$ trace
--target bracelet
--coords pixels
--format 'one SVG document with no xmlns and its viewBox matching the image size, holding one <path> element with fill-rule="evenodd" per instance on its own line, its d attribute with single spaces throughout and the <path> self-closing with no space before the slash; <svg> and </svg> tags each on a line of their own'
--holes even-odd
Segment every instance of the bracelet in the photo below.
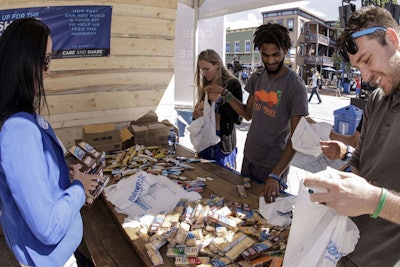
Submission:
<svg viewBox="0 0 400 267">
<path fill-rule="evenodd" d="M 374 212 L 370 217 L 376 219 L 379 215 L 382 210 L 383 207 L 385 203 L 388 190 L 386 188 L 382 187 L 382 191 L 381 195 L 380 200 Z"/>
<path fill-rule="evenodd" d="M 346 161 L 352 158 L 352 153 L 353 155 L 354 148 L 348 145 L 347 144 L 347 148 L 346 153 L 343 159 L 341 160 Z"/>
<path fill-rule="evenodd" d="M 289 188 L 288 187 L 284 180 L 279 176 L 275 174 L 271 173 L 270 173 L 268 177 L 271 178 L 272 178 L 279 182 L 281 186 L 285 189 Z"/>
<path fill-rule="evenodd" d="M 227 103 L 231 101 L 233 98 L 233 96 L 228 90 L 227 93 L 224 95 L 223 96 L 225 100 Z"/>
</svg>

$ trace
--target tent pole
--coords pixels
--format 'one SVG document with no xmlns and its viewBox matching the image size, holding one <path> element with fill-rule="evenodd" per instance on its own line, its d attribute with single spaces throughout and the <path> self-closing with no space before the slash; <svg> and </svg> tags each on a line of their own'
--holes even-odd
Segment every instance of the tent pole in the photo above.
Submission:
<svg viewBox="0 0 400 267">
<path fill-rule="evenodd" d="M 197 58 L 199 46 L 198 41 L 199 43 L 199 9 L 199 0 L 194 0 L 193 5 L 194 3 L 194 17 L 193 15 L 194 21 L 193 41 L 193 70 L 196 71 L 197 65 Z M 193 105 L 197 104 L 196 103 L 197 93 L 196 94 L 197 88 L 196 81 L 192 81 L 194 82 L 193 99 Z"/>
</svg>

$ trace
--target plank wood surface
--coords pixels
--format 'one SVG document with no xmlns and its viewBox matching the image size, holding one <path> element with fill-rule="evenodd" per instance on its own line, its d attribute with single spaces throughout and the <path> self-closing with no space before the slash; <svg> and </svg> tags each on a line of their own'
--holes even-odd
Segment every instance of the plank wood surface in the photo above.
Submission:
<svg viewBox="0 0 400 267">
<path fill-rule="evenodd" d="M 8 9 L 61 6 L 107 5 L 112 7 L 110 42 L 110 56 L 104 57 L 54 59 L 51 64 L 51 73 L 45 77 L 44 83 L 50 115 L 43 114 L 57 132 L 60 139 L 68 146 L 74 144 L 75 140 L 82 139 L 82 127 L 88 124 L 109 123 L 124 124 L 137 119 L 147 111 L 162 108 L 168 110 L 159 114 L 167 114 L 166 119 L 174 118 L 174 95 L 175 33 L 178 0 L 62 0 L 54 1 L 32 0 L 2 0 L 0 9 L 4 10 Z"/>
<path fill-rule="evenodd" d="M 145 240 L 138 235 L 135 229 L 122 228 L 122 224 L 126 216 L 115 212 L 114 207 L 110 202 L 106 201 L 104 196 L 100 197 L 104 199 L 98 199 L 95 204 L 99 206 L 96 210 L 92 209 L 83 212 L 83 216 L 85 224 L 85 230 L 84 239 L 89 251 L 96 266 L 140 266 L 138 265 L 123 265 L 121 257 L 128 257 L 123 255 L 131 254 L 128 258 L 137 257 L 136 261 L 142 261 L 143 266 L 153 266 L 151 261 L 144 246 Z M 242 177 L 237 173 L 213 163 L 199 163 L 188 164 L 196 168 L 193 170 L 185 170 L 182 174 L 190 179 L 196 179 L 196 177 L 208 177 L 212 179 L 206 181 L 207 185 L 201 194 L 203 198 L 207 198 L 211 195 L 223 196 L 225 200 L 232 202 L 240 202 L 248 204 L 251 208 L 257 208 L 260 195 L 262 191 L 262 185 L 252 183 L 252 188 L 247 191 L 247 198 L 241 198 L 237 190 L 237 185 L 244 183 Z M 164 263 L 159 267 L 170 267 L 174 266 L 174 259 L 165 256 L 166 250 L 166 245 L 160 251 L 164 259 Z M 177 150 L 177 155 L 190 158 L 194 157 L 194 153 L 190 150 L 178 145 Z M 115 240 L 111 240 L 112 236 L 109 231 L 114 231 Z M 124 235 L 126 240 L 120 240 L 120 235 Z M 118 247 L 121 247 L 121 252 L 114 250 Z M 100 216 L 103 220 L 98 221 Z M 102 224 L 108 225 L 104 228 Z M 122 265 L 112 265 L 117 263 Z"/>
</svg>

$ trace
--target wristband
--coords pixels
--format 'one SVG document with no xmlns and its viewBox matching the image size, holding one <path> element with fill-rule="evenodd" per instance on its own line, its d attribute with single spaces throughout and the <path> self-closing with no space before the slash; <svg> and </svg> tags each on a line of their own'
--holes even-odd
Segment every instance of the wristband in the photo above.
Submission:
<svg viewBox="0 0 400 267">
<path fill-rule="evenodd" d="M 281 186 L 285 189 L 289 188 L 288 187 L 284 180 L 279 176 L 275 174 L 271 173 L 270 173 L 268 177 L 271 178 L 272 178 L 280 183 Z"/>
<path fill-rule="evenodd" d="M 346 153 L 343 159 L 341 160 L 346 161 L 347 161 L 347 160 L 352 158 L 352 153 L 353 155 L 354 148 L 348 145 L 347 144 L 347 148 Z"/>
<path fill-rule="evenodd" d="M 222 95 L 225 100 L 226 103 L 227 101 L 227 103 L 231 101 L 233 99 L 233 95 L 227 90 L 226 90 L 227 92 L 223 95 Z"/>
<path fill-rule="evenodd" d="M 379 216 L 380 212 L 381 212 L 386 200 L 387 192 L 388 190 L 386 188 L 382 187 L 382 191 L 380 199 L 378 204 L 374 212 L 370 217 L 375 219 Z"/>
</svg>

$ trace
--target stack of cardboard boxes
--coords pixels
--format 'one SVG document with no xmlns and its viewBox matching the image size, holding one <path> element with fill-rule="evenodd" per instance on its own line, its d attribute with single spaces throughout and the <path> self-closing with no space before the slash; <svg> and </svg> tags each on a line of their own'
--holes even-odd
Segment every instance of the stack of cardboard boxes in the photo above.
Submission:
<svg viewBox="0 0 400 267">
<path fill-rule="evenodd" d="M 148 146 L 159 145 L 167 145 L 168 141 L 168 135 L 171 128 L 173 128 L 179 137 L 179 129 L 166 119 L 158 123 L 158 117 L 154 111 L 149 111 L 147 114 L 135 121 L 130 122 L 129 126 L 123 128 L 119 131 L 113 123 L 90 125 L 83 126 L 83 140 L 93 146 L 99 151 L 109 152 L 128 148 L 136 144 Z"/>
</svg>

